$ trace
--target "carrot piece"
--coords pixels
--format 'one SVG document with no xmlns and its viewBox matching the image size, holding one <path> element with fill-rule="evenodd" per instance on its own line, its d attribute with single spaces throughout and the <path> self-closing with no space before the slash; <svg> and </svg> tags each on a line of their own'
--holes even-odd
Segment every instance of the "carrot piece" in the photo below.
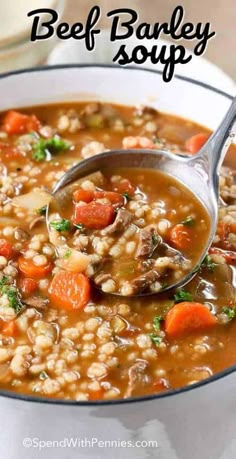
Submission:
<svg viewBox="0 0 236 459">
<path fill-rule="evenodd" d="M 75 206 L 74 216 L 73 219 L 73 223 L 78 224 L 83 224 L 86 228 L 93 229 L 100 229 L 104 228 L 113 222 L 115 216 L 114 209 L 112 205 L 104 205 L 94 202 L 88 203 L 90 204 L 79 206 L 80 205 Z"/>
<path fill-rule="evenodd" d="M 135 190 L 135 188 L 128 179 L 122 179 L 121 181 L 112 183 L 114 191 L 119 193 L 121 194 L 126 193 L 130 195 L 134 194 Z"/>
<path fill-rule="evenodd" d="M 73 194 L 73 198 L 75 202 L 77 202 L 82 201 L 87 203 L 91 202 L 94 198 L 94 192 L 92 191 L 80 189 L 77 189 Z"/>
<path fill-rule="evenodd" d="M 0 239 L 0 256 L 2 256 L 8 259 L 8 260 L 12 258 L 14 253 L 12 245 L 5 239 Z"/>
<path fill-rule="evenodd" d="M 236 223 L 232 222 L 230 223 L 228 223 L 229 231 L 231 233 L 236 234 Z"/>
<path fill-rule="evenodd" d="M 200 303 L 190 302 L 183 302 L 175 305 L 168 313 L 165 320 L 164 327 L 166 332 L 168 336 L 173 337 L 177 337 L 183 335 L 187 332 L 191 333 L 191 332 L 199 330 L 206 328 L 211 327 L 217 323 L 216 319 L 205 305 Z"/>
<path fill-rule="evenodd" d="M 188 152 L 192 154 L 196 154 L 205 143 L 209 137 L 209 134 L 200 133 L 193 136 L 186 140 L 185 147 Z"/>
<path fill-rule="evenodd" d="M 26 115 L 16 111 L 12 110 L 11 110 L 7 112 L 3 121 L 3 129 L 9 134 L 20 134 L 38 130 L 40 125 L 39 120 L 33 115 Z"/>
<path fill-rule="evenodd" d="M 51 261 L 48 261 L 45 265 L 39 266 L 37 266 L 34 264 L 32 259 L 27 259 L 22 256 L 21 255 L 18 259 L 18 264 L 20 272 L 27 277 L 31 277 L 34 278 L 39 279 L 44 277 L 52 271 L 53 265 Z"/>
<path fill-rule="evenodd" d="M 171 242 L 172 243 L 179 249 L 185 249 L 189 247 L 192 243 L 192 229 L 180 223 L 180 224 L 175 225 L 170 231 L 170 233 L 169 237 Z"/>
<path fill-rule="evenodd" d="M 38 288 L 38 284 L 36 280 L 34 279 L 30 278 L 26 277 L 28 278 L 21 278 L 19 281 L 19 287 L 22 294 L 25 297 L 29 296 L 34 293 L 37 289 Z"/>
<path fill-rule="evenodd" d="M 122 206 L 124 203 L 124 197 L 120 193 L 109 191 L 95 191 L 94 194 L 94 198 L 97 199 L 102 199 L 104 198 L 110 201 L 110 203 L 118 206 Z"/>
<path fill-rule="evenodd" d="M 5 336 L 15 336 L 15 335 L 17 331 L 17 324 L 15 320 L 13 320 L 4 324 L 1 331 Z"/>
<path fill-rule="evenodd" d="M 28 116 L 28 119 L 26 123 L 26 132 L 30 132 L 34 131 L 36 132 L 38 131 L 40 126 L 40 122 L 36 116 L 34 115 L 30 115 L 32 116 Z"/>
<path fill-rule="evenodd" d="M 84 274 L 64 271 L 59 271 L 61 272 L 56 273 L 51 283 L 49 290 L 50 299 L 60 308 L 68 310 L 81 309 L 86 305 L 89 300 L 90 296 L 90 284 L 88 278 Z"/>
</svg>

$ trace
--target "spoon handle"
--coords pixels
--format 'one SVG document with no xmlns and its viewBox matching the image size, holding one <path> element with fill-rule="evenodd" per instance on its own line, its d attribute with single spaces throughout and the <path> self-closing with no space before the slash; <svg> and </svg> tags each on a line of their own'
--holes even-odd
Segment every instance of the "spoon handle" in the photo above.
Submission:
<svg viewBox="0 0 236 459">
<path fill-rule="evenodd" d="M 212 180 L 215 187 L 215 191 L 218 192 L 218 177 L 219 171 L 228 149 L 231 144 L 234 140 L 236 133 L 236 96 L 232 102 L 228 110 L 223 119 L 218 127 L 210 137 L 206 143 L 201 149 L 195 158 L 196 158 L 196 162 L 206 159 L 208 163 L 208 170 L 209 176 Z"/>
</svg>

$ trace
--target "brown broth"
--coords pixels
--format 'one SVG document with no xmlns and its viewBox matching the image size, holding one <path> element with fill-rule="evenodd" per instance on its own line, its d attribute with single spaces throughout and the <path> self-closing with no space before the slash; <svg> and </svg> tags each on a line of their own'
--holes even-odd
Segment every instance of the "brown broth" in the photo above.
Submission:
<svg viewBox="0 0 236 459">
<path fill-rule="evenodd" d="M 71 400 L 113 399 L 157 393 L 168 389 L 181 387 L 201 380 L 236 363 L 236 320 L 227 321 L 227 315 L 221 313 L 223 307 L 235 307 L 235 286 L 233 282 L 234 259 L 212 254 L 212 265 L 203 265 L 193 280 L 184 288 L 192 297 L 194 302 L 205 304 L 216 318 L 216 325 L 210 329 L 200 329 L 175 338 L 163 334 L 165 323 L 161 322 L 161 331 L 155 328 L 154 321 L 157 316 L 164 319 L 174 305 L 176 290 L 146 298 L 118 298 L 93 290 L 88 305 L 75 311 L 60 308 L 57 303 L 48 301 L 40 307 L 27 305 L 20 314 L 10 320 L 16 322 L 16 331 L 8 334 L 3 330 L 7 322 L 5 315 L 3 292 L 0 299 L 0 387 L 20 393 Z M 58 128 L 59 119 L 63 116 L 85 122 L 84 112 L 90 104 L 86 103 L 60 104 L 19 110 L 26 114 L 35 114 L 42 124 L 52 127 L 60 136 L 73 144 L 72 148 L 53 156 L 50 161 L 36 162 L 32 157 L 32 149 L 29 141 L 23 142 L 22 135 L 9 135 L 1 138 L 0 155 L 2 170 L 0 196 L 0 238 L 8 241 L 14 249 L 13 255 L 5 262 L 0 254 L 1 273 L 10 279 L 10 284 L 18 287 L 22 303 L 34 297 L 48 300 L 50 284 L 57 268 L 55 254 L 49 242 L 45 222 L 39 222 L 30 230 L 30 224 L 38 214 L 11 206 L 11 201 L 16 194 L 25 194 L 34 188 L 43 187 L 50 190 L 60 177 L 70 166 L 83 158 L 83 148 L 91 142 L 101 142 L 106 149 L 122 148 L 124 137 L 144 137 L 158 147 L 162 143 L 176 153 L 185 151 L 185 140 L 199 132 L 209 134 L 208 130 L 192 122 L 151 110 L 140 113 L 133 107 L 100 104 L 98 111 L 105 118 L 92 120 L 100 123 L 100 127 L 83 127 L 72 134 L 68 128 L 63 131 Z M 195 261 L 199 252 L 199 242 L 204 246 L 209 228 L 206 212 L 187 190 L 178 198 L 163 192 L 162 181 L 168 180 L 159 175 L 158 191 L 156 187 L 156 172 L 145 171 L 144 181 L 139 170 L 136 174 L 128 169 L 124 172 L 116 169 L 112 174 L 122 174 L 138 187 L 143 183 L 143 191 L 152 200 L 163 200 L 169 210 L 168 217 L 173 225 L 180 223 L 189 213 L 180 212 L 180 206 L 192 204 L 197 221 L 203 223 L 197 229 L 191 249 L 191 255 Z M 19 268 L 19 258 L 33 259 L 37 255 L 44 256 L 53 265 L 55 271 L 36 279 L 37 287 L 33 293 L 25 295 L 22 288 L 22 279 L 34 276 L 24 276 Z M 235 254 L 234 228 L 235 218 L 230 209 L 236 202 L 230 197 L 226 209 L 220 212 L 220 223 L 214 245 L 223 250 L 230 250 Z M 29 239 L 23 240 L 15 237 L 17 227 L 28 232 Z M 20 139 L 22 147 L 17 147 L 24 155 L 12 154 Z M 151 122 L 157 127 L 152 133 L 145 126 Z M 224 182 L 223 189 L 234 186 Z M 222 224 L 227 230 L 222 237 Z M 169 186 L 176 186 L 169 177 Z M 117 269 L 122 260 L 117 257 Z M 153 336 L 160 338 L 158 342 L 153 341 Z M 235 155 L 236 148 L 232 147 L 231 151 Z M 4 179 L 4 170 L 8 178 Z M 3 126 L 0 130 L 4 134 Z"/>
</svg>

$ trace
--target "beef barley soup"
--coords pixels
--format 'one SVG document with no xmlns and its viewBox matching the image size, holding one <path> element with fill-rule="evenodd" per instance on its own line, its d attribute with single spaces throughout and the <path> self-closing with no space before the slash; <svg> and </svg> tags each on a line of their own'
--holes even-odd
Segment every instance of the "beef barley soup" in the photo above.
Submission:
<svg viewBox="0 0 236 459">
<path fill-rule="evenodd" d="M 75 256 L 74 248 L 82 250 L 81 241 L 86 233 L 88 240 L 86 247 L 86 256 L 94 258 L 95 263 L 91 263 L 87 270 L 94 283 L 107 293 L 118 293 L 125 296 L 132 296 L 144 293 L 157 293 L 167 287 L 175 284 L 193 270 L 199 260 L 199 256 L 206 245 L 209 234 L 209 216 L 202 205 L 191 192 L 173 178 L 159 171 L 144 169 L 112 169 L 108 168 L 80 181 L 82 183 L 70 186 L 63 190 L 63 200 L 58 199 L 63 210 L 50 216 L 50 230 L 53 240 L 57 239 L 59 261 L 65 269 L 70 269 Z"/>
<path fill-rule="evenodd" d="M 180 183 L 160 172 L 142 169 L 104 169 L 80 180 L 70 197 L 66 196 L 63 209 L 57 210 L 49 192 L 67 169 L 79 161 L 113 148 L 167 148 L 175 153 L 195 154 L 209 136 L 209 131 L 189 121 L 160 113 L 149 107 L 125 107 L 116 105 L 87 102 L 36 107 L 2 113 L 0 133 L 0 388 L 16 392 L 72 400 L 116 399 L 151 394 L 192 384 L 236 363 L 235 337 L 236 321 L 235 287 L 233 277 L 236 258 L 236 190 L 233 170 L 223 166 L 220 179 L 221 197 L 226 205 L 220 207 L 218 227 L 213 244 L 193 280 L 183 288 L 162 292 L 163 286 L 169 285 L 183 276 L 195 266 L 208 237 L 210 224 L 208 216 L 201 203 Z M 146 291 L 157 294 L 144 298 L 136 298 L 131 296 Z M 45 223 L 45 212 L 49 204 L 49 232 Z M 124 298 L 108 295 L 118 291 Z"/>
</svg>

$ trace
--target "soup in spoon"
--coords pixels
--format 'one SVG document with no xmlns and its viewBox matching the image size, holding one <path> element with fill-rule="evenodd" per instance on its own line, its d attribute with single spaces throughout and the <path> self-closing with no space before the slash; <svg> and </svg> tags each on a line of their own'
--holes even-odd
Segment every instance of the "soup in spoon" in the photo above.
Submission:
<svg viewBox="0 0 236 459">
<path fill-rule="evenodd" d="M 67 247 L 86 253 L 89 258 L 89 264 L 87 271 L 94 282 L 103 292 L 120 294 L 126 296 L 134 296 L 145 293 L 157 293 L 177 283 L 195 268 L 207 243 L 210 227 L 209 215 L 204 207 L 192 192 L 175 179 L 160 171 L 148 169 L 123 168 L 107 169 L 100 173 L 100 184 L 96 187 L 97 174 L 88 179 L 81 179 L 79 186 L 73 193 L 63 212 L 59 214 L 51 214 L 49 224 L 51 237 L 57 236 L 60 247 L 59 256 L 64 267 L 70 269 L 75 252 Z"/>
</svg>

